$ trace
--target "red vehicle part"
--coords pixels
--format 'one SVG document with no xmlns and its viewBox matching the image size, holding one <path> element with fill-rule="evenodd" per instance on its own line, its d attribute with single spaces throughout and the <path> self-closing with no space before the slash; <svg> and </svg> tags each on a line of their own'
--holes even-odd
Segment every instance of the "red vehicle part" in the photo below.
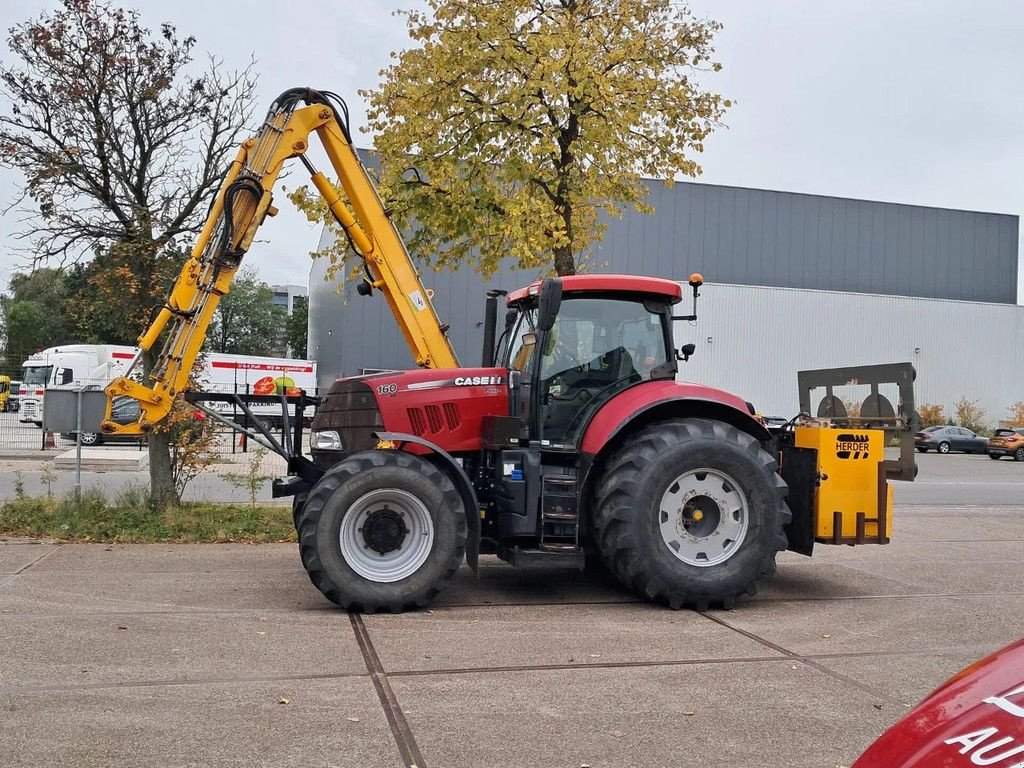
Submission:
<svg viewBox="0 0 1024 768">
<path fill-rule="evenodd" d="M 580 447 L 584 454 L 597 454 L 619 431 L 636 417 L 662 408 L 668 417 L 694 415 L 685 409 L 696 409 L 703 418 L 717 418 L 757 436 L 767 438 L 768 434 L 750 413 L 744 400 L 727 392 L 703 385 L 671 380 L 660 380 L 627 389 L 610 400 L 601 408 L 586 429 Z"/>
<path fill-rule="evenodd" d="M 887 731 L 855 762 L 852 768 L 967 768 L 971 766 L 996 766 L 1000 768 L 1024 768 L 1024 638 L 960 672 L 937 689 L 906 716 Z"/>
<path fill-rule="evenodd" d="M 606 291 L 618 293 L 645 293 L 670 297 L 674 303 L 682 300 L 682 290 L 679 284 L 668 279 L 631 275 L 592 274 L 584 275 L 565 276 L 560 278 L 563 292 L 568 293 L 580 291 Z M 542 281 L 536 281 L 529 285 L 509 293 L 506 300 L 509 306 L 528 297 L 539 295 Z"/>
<path fill-rule="evenodd" d="M 313 429 L 347 429 L 355 426 L 355 434 L 368 437 L 371 430 L 409 434 L 429 441 L 451 453 L 481 450 L 482 420 L 485 415 L 504 416 L 508 411 L 508 372 L 503 368 L 460 368 L 456 369 L 419 369 L 338 380 L 332 388 L 331 395 L 314 420 Z M 348 450 L 365 450 L 374 447 L 345 438 Z M 424 453 L 425 449 L 411 443 L 405 449 L 413 453 Z"/>
</svg>

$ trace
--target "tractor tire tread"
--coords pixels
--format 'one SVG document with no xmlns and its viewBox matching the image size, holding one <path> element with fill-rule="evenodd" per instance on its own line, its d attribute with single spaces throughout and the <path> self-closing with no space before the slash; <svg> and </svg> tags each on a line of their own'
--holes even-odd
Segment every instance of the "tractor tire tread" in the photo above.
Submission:
<svg viewBox="0 0 1024 768">
<path fill-rule="evenodd" d="M 458 569 L 464 557 L 468 526 L 464 513 L 457 516 L 457 556 L 452 557 L 442 577 L 427 587 L 403 599 L 383 600 L 360 599 L 346 593 L 326 572 L 320 559 L 317 530 L 326 500 L 347 482 L 364 473 L 387 466 L 392 462 L 403 468 L 415 468 L 425 483 L 434 483 L 442 493 L 444 503 L 454 509 L 462 510 L 462 499 L 449 477 L 440 469 L 430 462 L 401 451 L 366 451 L 343 460 L 331 468 L 311 490 L 295 514 L 301 560 L 312 583 L 332 602 L 349 611 L 364 613 L 390 612 L 397 613 L 424 607 L 432 602 L 445 587 Z"/>
<path fill-rule="evenodd" d="M 669 420 L 647 427 L 630 440 L 609 459 L 595 489 L 593 527 L 598 546 L 607 567 L 624 584 L 649 599 L 666 604 L 673 609 L 688 607 L 701 611 L 710 607 L 733 608 L 740 597 L 756 595 L 758 580 L 775 574 L 775 553 L 786 550 L 788 544 L 784 529 L 793 518 L 784 501 L 788 488 L 778 473 L 776 460 L 763 449 L 755 438 L 723 422 L 706 419 Z M 678 445 L 681 440 L 708 440 L 728 442 L 748 453 L 760 469 L 776 510 L 770 550 L 745 584 L 733 592 L 713 597 L 676 591 L 650 569 L 638 551 L 632 524 L 635 516 L 636 500 L 644 487 L 644 469 L 652 464 L 665 450 Z"/>
</svg>

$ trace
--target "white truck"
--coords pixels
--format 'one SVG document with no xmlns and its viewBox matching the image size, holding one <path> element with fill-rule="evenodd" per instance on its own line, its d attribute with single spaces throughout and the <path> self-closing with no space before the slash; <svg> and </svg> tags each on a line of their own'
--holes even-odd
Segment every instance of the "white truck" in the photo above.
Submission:
<svg viewBox="0 0 1024 768">
<path fill-rule="evenodd" d="M 76 388 L 85 387 L 101 388 L 118 375 L 122 374 L 135 356 L 135 347 L 111 345 L 69 344 L 43 350 L 32 355 L 22 365 L 22 383 L 19 398 L 20 403 L 19 420 L 42 426 L 45 390 L 49 388 L 60 387 Z"/>
<path fill-rule="evenodd" d="M 125 373 L 138 351 L 134 346 L 73 344 L 50 348 L 31 356 L 23 365 L 20 420 L 42 426 L 45 390 L 54 388 L 85 389 L 102 389 L 117 376 Z M 197 375 L 198 385 L 203 391 L 246 394 L 288 394 L 290 390 L 303 389 L 309 394 L 316 394 L 316 362 L 307 360 L 215 353 L 207 353 L 202 359 L 202 370 Z M 253 413 L 271 427 L 281 423 L 281 408 L 275 404 L 250 406 Z M 83 444 L 94 444 L 103 440 L 103 435 L 83 434 Z M 229 417 L 233 412 L 232 405 L 219 403 L 214 406 Z M 236 418 L 241 422 L 244 417 L 239 411 Z"/>
</svg>

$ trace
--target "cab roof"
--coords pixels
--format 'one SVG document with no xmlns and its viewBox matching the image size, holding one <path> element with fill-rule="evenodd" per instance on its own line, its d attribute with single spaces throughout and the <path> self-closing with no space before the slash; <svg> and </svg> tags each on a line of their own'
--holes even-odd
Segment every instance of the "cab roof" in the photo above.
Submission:
<svg viewBox="0 0 1024 768">
<path fill-rule="evenodd" d="M 609 274 L 586 274 L 560 277 L 563 292 L 606 292 L 651 294 L 667 298 L 674 304 L 682 300 L 682 289 L 679 283 L 668 279 L 644 276 Z M 509 292 L 506 303 L 510 305 L 526 298 L 539 295 L 542 281 L 538 280 L 525 287 Z"/>
</svg>

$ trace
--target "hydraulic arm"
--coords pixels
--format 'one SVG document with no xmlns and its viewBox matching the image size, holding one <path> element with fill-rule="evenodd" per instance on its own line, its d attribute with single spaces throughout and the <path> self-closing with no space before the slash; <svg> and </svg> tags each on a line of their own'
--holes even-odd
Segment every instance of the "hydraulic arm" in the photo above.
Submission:
<svg viewBox="0 0 1024 768">
<path fill-rule="evenodd" d="M 332 94 L 299 87 L 285 92 L 274 102 L 257 136 L 245 141 L 228 170 L 195 245 L 165 303 L 138 342 L 141 351 L 132 368 L 163 339 L 150 371 L 144 376 L 122 375 L 106 387 L 107 409 L 102 429 L 105 433 L 139 434 L 149 431 L 169 413 L 176 395 L 188 386 L 189 375 L 206 337 L 207 329 L 221 297 L 227 293 L 244 256 L 265 218 L 278 212 L 272 205 L 272 190 L 286 160 L 298 156 L 309 171 L 313 183 L 366 266 L 368 285 L 383 292 L 418 365 L 431 368 L 458 368 L 457 359 L 417 271 L 352 144 L 343 103 Z M 323 173 L 316 170 L 305 156 L 312 133 L 316 133 L 340 181 L 352 212 Z M 111 420 L 113 401 L 122 397 L 135 398 L 141 406 L 136 421 L 122 425 Z"/>
</svg>

